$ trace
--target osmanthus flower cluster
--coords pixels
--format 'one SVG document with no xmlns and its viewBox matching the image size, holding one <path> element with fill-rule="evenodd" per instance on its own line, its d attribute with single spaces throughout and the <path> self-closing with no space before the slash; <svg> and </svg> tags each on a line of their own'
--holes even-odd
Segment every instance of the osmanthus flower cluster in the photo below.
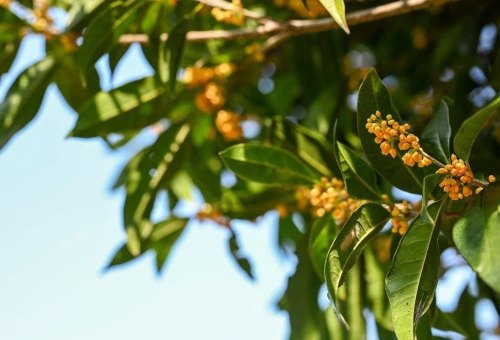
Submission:
<svg viewBox="0 0 500 340">
<path fill-rule="evenodd" d="M 347 191 L 344 182 L 334 177 L 330 178 L 322 177 L 321 181 L 308 188 L 301 188 L 296 191 L 297 204 L 300 210 L 309 210 L 314 216 L 321 217 L 327 214 L 331 214 L 337 225 L 341 226 L 350 218 L 353 212 L 366 202 L 365 200 L 358 200 L 352 197 Z M 407 201 L 404 200 L 400 203 L 385 205 L 391 214 L 392 232 L 403 235 L 408 229 L 409 222 L 412 218 L 414 207 Z M 388 201 L 387 195 L 382 195 L 382 200 Z"/>
<path fill-rule="evenodd" d="M 235 70 L 235 65 L 228 63 L 222 63 L 213 67 L 195 67 L 197 66 L 187 67 L 184 71 L 183 80 L 187 87 L 193 89 L 200 89 L 195 99 L 195 104 L 200 111 L 206 114 L 213 114 L 215 111 L 215 125 L 217 129 L 226 141 L 233 141 L 242 139 L 243 135 L 243 131 L 241 125 L 241 116 L 235 112 L 224 108 L 226 101 L 226 94 L 223 86 L 225 81 Z"/>
<path fill-rule="evenodd" d="M 217 21 L 237 26 L 242 26 L 245 22 L 245 17 L 243 13 L 243 5 L 241 0 L 232 0 L 232 4 L 233 8 L 229 10 L 222 9 L 217 7 L 215 7 L 211 10 L 211 14 Z"/>
<path fill-rule="evenodd" d="M 380 111 L 377 111 L 368 118 L 365 126 L 368 132 L 375 135 L 374 141 L 379 144 L 383 155 L 389 155 L 393 158 L 397 157 L 398 151 L 407 151 L 401 158 L 404 163 L 411 167 L 415 165 L 422 168 L 434 164 L 438 166 L 437 174 L 446 174 L 446 177 L 441 181 L 439 185 L 448 196 L 453 200 L 458 200 L 470 196 L 474 193 L 479 194 L 483 189 L 485 183 L 479 182 L 474 180 L 474 175 L 468 164 L 464 160 L 460 159 L 454 154 L 451 155 L 451 162 L 448 164 L 443 164 L 425 153 L 420 144 L 418 137 L 408 132 L 410 128 L 409 124 L 400 124 L 393 119 L 392 115 L 386 115 L 384 120 Z M 495 177 L 491 174 L 488 179 L 490 183 L 495 181 Z"/>
</svg>

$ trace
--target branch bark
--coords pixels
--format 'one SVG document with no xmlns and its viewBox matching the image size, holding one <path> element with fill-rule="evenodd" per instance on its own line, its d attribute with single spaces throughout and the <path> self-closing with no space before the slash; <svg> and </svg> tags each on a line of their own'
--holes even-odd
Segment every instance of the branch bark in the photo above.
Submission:
<svg viewBox="0 0 500 340">
<path fill-rule="evenodd" d="M 191 31 L 187 33 L 186 40 L 192 42 L 203 42 L 211 40 L 235 40 L 243 38 L 250 39 L 274 35 L 280 33 L 285 33 L 288 37 L 298 35 L 325 31 L 340 28 L 331 18 L 326 18 L 307 20 L 291 20 L 283 22 L 278 22 L 261 17 L 249 10 L 248 17 L 252 17 L 256 20 L 259 19 L 262 24 L 254 28 L 227 30 Z M 401 0 L 378 6 L 368 9 L 350 13 L 345 17 L 349 26 L 353 26 L 386 18 L 401 15 L 415 11 L 443 5 L 460 0 Z M 149 42 L 148 36 L 144 34 L 127 34 L 120 37 L 119 42 L 122 44 L 138 43 L 145 44 Z M 196 0 L 203 3 L 209 3 L 220 6 L 222 2 L 215 0 Z M 160 40 L 167 40 L 169 35 L 165 33 L 160 36 Z"/>
</svg>

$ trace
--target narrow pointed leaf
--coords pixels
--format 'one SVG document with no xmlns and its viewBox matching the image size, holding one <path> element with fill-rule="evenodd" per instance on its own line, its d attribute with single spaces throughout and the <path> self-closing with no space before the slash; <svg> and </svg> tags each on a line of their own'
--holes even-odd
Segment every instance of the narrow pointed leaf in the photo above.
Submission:
<svg viewBox="0 0 500 340">
<path fill-rule="evenodd" d="M 335 304 L 338 290 L 345 280 L 346 276 L 350 269 L 355 263 L 361 254 L 366 245 L 372 240 L 390 218 L 390 213 L 379 204 L 371 203 L 367 203 L 356 210 L 342 228 L 331 245 L 327 255 L 324 272 L 327 287 L 333 303 Z"/>
<path fill-rule="evenodd" d="M 311 229 L 309 244 L 309 252 L 314 269 L 320 278 L 324 279 L 324 266 L 330 245 L 331 245 L 337 233 L 337 227 L 331 214 L 327 214 L 316 220 Z"/>
<path fill-rule="evenodd" d="M 37 63 L 30 66 L 19 75 L 10 88 L 4 100 L 0 105 L 0 149 L 7 144 L 12 137 L 20 130 L 26 126 L 35 117 L 38 112 L 46 90 L 52 79 L 52 75 L 56 65 L 55 59 L 49 56 L 45 59 Z"/>
<path fill-rule="evenodd" d="M 238 238 L 235 232 L 231 230 L 231 235 L 228 241 L 229 248 L 231 256 L 235 261 L 238 266 L 247 276 L 251 280 L 255 280 L 255 278 L 251 264 L 247 257 L 242 253 L 239 242 Z"/>
<path fill-rule="evenodd" d="M 397 338 L 403 340 L 414 340 L 416 334 L 418 321 L 425 313 L 433 300 L 438 279 L 439 259 L 439 250 L 437 240 L 439 230 L 436 226 L 436 221 L 441 209 L 441 203 L 435 203 L 428 208 L 429 212 L 427 216 L 419 215 L 413 222 L 408 231 L 404 236 L 397 249 L 390 269 L 386 278 L 386 289 L 391 305 L 393 322 Z"/>
<path fill-rule="evenodd" d="M 147 238 L 153 230 L 148 222 L 158 193 L 161 188 L 161 184 L 173 176 L 183 144 L 190 131 L 190 126 L 186 124 L 171 127 L 159 137 L 155 144 L 141 157 L 135 163 L 135 168 L 129 168 L 125 185 L 127 193 L 123 211 L 124 224 L 126 228 L 132 228 L 138 232 L 141 238 Z"/>
<path fill-rule="evenodd" d="M 382 113 L 383 117 L 387 115 L 392 115 L 394 120 L 402 123 L 400 116 L 396 109 L 394 108 L 388 91 L 374 69 L 371 69 L 368 75 L 363 82 L 359 90 L 357 124 L 358 132 L 364 151 L 373 167 L 382 177 L 395 186 L 405 191 L 420 194 L 422 189 L 423 171 L 416 167 L 408 167 L 402 162 L 401 158 L 404 153 L 400 152 L 396 158 L 382 155 L 379 145 L 374 142 L 374 135 L 369 133 L 365 126 L 368 118 L 378 110 Z"/>
<path fill-rule="evenodd" d="M 347 190 L 351 195 L 359 199 L 362 199 L 374 201 L 380 201 L 381 194 L 378 188 L 376 175 L 369 164 L 368 164 L 353 151 L 346 146 L 339 142 L 337 142 L 339 160 L 343 176 Z"/>
<path fill-rule="evenodd" d="M 71 133 L 72 136 L 81 137 L 93 137 L 101 135 L 105 135 L 114 132 L 122 132 L 133 129 L 137 129 L 153 123 L 165 115 L 166 108 L 158 109 L 159 101 L 165 92 L 164 87 L 156 81 L 154 77 L 148 77 L 143 79 L 131 82 L 109 92 L 99 92 L 82 106 L 76 124 Z"/>
<path fill-rule="evenodd" d="M 82 46 L 81 44 L 78 55 L 81 66 L 84 73 L 92 66 L 96 63 L 98 59 L 111 49 L 113 45 L 117 43 L 119 39 L 133 23 L 135 18 L 138 7 L 142 5 L 140 1 L 126 3 L 116 2 L 99 13 L 88 25 L 84 33 Z"/>
<path fill-rule="evenodd" d="M 151 247 L 156 252 L 156 261 L 157 271 L 160 272 L 163 268 L 174 245 L 185 229 L 189 219 L 175 218 L 171 218 L 171 219 L 156 223 L 153 228 L 149 242 Z"/>
<path fill-rule="evenodd" d="M 239 144 L 230 147 L 219 154 L 226 166 L 237 175 L 244 179 L 261 183 L 272 185 L 288 185 L 293 186 L 314 184 L 321 177 L 293 154 L 283 149 L 271 146 L 260 144 Z"/>
<path fill-rule="evenodd" d="M 347 23 L 345 15 L 345 7 L 344 0 L 319 0 L 320 2 L 325 8 L 338 25 L 347 33 L 350 33 Z"/>
<path fill-rule="evenodd" d="M 500 112 L 500 98 L 499 96 L 486 106 L 464 121 L 454 138 L 454 150 L 458 157 L 466 161 L 468 161 L 474 141 L 483 127 L 492 119 L 494 115 Z"/>
<path fill-rule="evenodd" d="M 437 159 L 442 162 L 445 163 L 449 162 L 450 156 L 450 152 L 449 148 L 451 133 L 451 129 L 449 121 L 449 109 L 445 100 L 442 100 L 438 109 L 421 134 L 421 144 L 424 150 Z"/>
</svg>

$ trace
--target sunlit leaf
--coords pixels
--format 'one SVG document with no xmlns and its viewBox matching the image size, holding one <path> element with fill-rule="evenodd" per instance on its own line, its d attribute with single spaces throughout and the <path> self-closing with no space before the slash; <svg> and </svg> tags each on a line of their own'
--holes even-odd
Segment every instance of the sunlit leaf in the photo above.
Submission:
<svg viewBox="0 0 500 340">
<path fill-rule="evenodd" d="M 149 246 L 156 252 L 156 261 L 157 271 L 160 272 L 164 266 L 167 259 L 174 245 L 185 229 L 189 219 L 177 218 L 173 218 L 157 223 L 153 227 L 150 239 L 148 240 Z"/>
<path fill-rule="evenodd" d="M 92 137 L 109 134 L 115 132 L 122 132 L 140 128 L 153 123 L 165 116 L 168 108 L 165 107 L 159 108 L 159 101 L 165 92 L 164 87 L 156 81 L 154 77 L 148 77 L 124 85 L 109 92 L 99 92 L 82 106 L 80 110 L 78 119 L 71 133 L 72 136 L 79 137 Z"/>
<path fill-rule="evenodd" d="M 344 0 L 319 0 L 322 5 L 324 6 L 335 21 L 346 33 L 350 33 L 347 23 L 345 15 L 345 7 Z"/>
<path fill-rule="evenodd" d="M 18 76 L 8 91 L 4 101 L 0 105 L 0 148 L 6 145 L 9 141 L 16 133 L 27 125 L 35 117 L 38 112 L 47 88 L 51 81 L 53 72 L 57 64 L 54 58 L 49 56 L 41 61 L 28 67 Z"/>
<path fill-rule="evenodd" d="M 292 186 L 305 185 L 309 185 L 319 181 L 320 176 L 316 173 L 293 154 L 285 150 L 272 146 L 260 144 L 239 144 L 230 147 L 219 154 L 226 166 L 237 175 L 247 180 L 272 185 L 287 185 Z"/>
<path fill-rule="evenodd" d="M 427 311 L 433 299 L 438 279 L 439 259 L 439 250 L 437 240 L 439 229 L 436 225 L 436 221 L 441 210 L 441 203 L 435 203 L 429 207 L 427 216 L 420 215 L 415 219 L 399 244 L 390 269 L 386 278 L 386 288 L 392 308 L 392 317 L 395 330 L 398 339 L 407 340 L 414 340 L 419 320 Z"/>
</svg>

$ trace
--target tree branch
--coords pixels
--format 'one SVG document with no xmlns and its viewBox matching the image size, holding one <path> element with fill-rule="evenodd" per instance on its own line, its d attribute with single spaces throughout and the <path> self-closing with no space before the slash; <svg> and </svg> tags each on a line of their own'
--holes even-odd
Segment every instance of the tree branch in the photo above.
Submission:
<svg viewBox="0 0 500 340">
<path fill-rule="evenodd" d="M 321 19 L 303 20 L 291 20 L 279 23 L 272 20 L 265 20 L 261 25 L 254 28 L 227 30 L 192 31 L 187 33 L 186 40 L 192 42 L 203 42 L 211 40 L 236 40 L 241 38 L 250 39 L 273 35 L 286 32 L 287 36 L 291 36 L 325 31 L 340 28 L 332 18 L 322 18 Z M 408 13 L 414 11 L 443 5 L 460 0 L 401 0 L 378 6 L 371 8 L 350 13 L 345 17 L 349 26 L 354 26 L 360 24 L 379 20 Z M 148 36 L 144 34 L 127 34 L 120 37 L 119 42 L 123 44 L 138 43 L 145 44 L 149 42 Z M 196 0 L 203 3 L 221 4 L 219 0 Z M 165 33 L 160 36 L 160 40 L 167 40 L 169 35 Z M 252 16 L 257 16 L 254 12 L 246 13 Z M 260 17 L 261 20 L 266 18 Z"/>
</svg>

